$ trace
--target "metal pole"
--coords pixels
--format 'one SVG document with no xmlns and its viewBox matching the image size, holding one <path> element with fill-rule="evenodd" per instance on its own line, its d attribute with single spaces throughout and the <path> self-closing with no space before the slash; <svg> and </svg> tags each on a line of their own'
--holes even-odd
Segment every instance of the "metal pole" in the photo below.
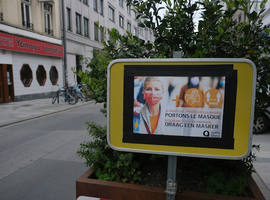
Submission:
<svg viewBox="0 0 270 200">
<path fill-rule="evenodd" d="M 168 160 L 167 177 L 167 181 L 166 186 L 167 184 L 167 188 L 166 192 L 167 192 L 166 196 L 166 200 L 175 200 L 175 196 L 177 189 L 176 177 L 177 161 L 177 156 L 168 156 Z"/>
<path fill-rule="evenodd" d="M 68 86 L 67 73 L 67 59 L 66 44 L 66 30 L 65 15 L 65 7 L 64 0 L 62 0 L 62 16 L 63 32 L 63 41 L 64 57 L 64 67 L 63 65 L 64 71 L 64 85 L 67 86 Z"/>
<path fill-rule="evenodd" d="M 166 186 L 167 184 L 166 193 L 166 200 L 175 200 L 175 195 L 177 191 L 176 173 L 177 171 L 177 156 L 168 156 L 168 160 L 167 177 L 167 181 Z M 173 54 L 173 58 L 182 58 L 183 54 L 183 51 L 174 51 Z"/>
</svg>

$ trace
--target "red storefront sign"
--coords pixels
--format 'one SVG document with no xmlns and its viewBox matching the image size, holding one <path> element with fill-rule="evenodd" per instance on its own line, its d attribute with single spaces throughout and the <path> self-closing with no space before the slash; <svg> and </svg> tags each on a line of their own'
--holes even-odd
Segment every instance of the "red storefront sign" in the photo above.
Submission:
<svg viewBox="0 0 270 200">
<path fill-rule="evenodd" d="M 38 54 L 42 55 L 59 57 L 63 57 L 63 47 L 58 45 L 55 45 L 43 42 L 33 40 L 15 36 L 6 34 L 0 33 L 0 49 L 23 52 L 28 53 Z"/>
</svg>

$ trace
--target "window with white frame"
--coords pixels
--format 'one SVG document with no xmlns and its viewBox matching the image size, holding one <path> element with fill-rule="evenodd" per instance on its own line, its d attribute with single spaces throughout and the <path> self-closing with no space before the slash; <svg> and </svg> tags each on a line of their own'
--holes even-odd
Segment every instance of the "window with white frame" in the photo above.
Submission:
<svg viewBox="0 0 270 200">
<path fill-rule="evenodd" d="M 130 14 L 130 5 L 127 5 L 127 13 Z"/>
<path fill-rule="evenodd" d="M 83 0 L 83 3 L 87 5 L 88 5 L 88 0 Z"/>
<path fill-rule="evenodd" d="M 122 15 L 119 15 L 119 26 L 122 28 L 124 28 L 124 19 Z"/>
<path fill-rule="evenodd" d="M 77 13 L 76 14 L 76 33 L 78 34 L 82 34 L 81 29 L 81 15 Z"/>
<path fill-rule="evenodd" d="M 240 24 L 242 16 L 241 12 L 238 16 L 238 21 Z"/>
<path fill-rule="evenodd" d="M 94 39 L 97 41 L 99 41 L 98 28 L 98 26 L 95 22 L 94 25 Z"/>
<path fill-rule="evenodd" d="M 119 5 L 123 7 L 123 0 L 119 0 Z"/>
<path fill-rule="evenodd" d="M 137 36 L 137 28 L 134 27 L 133 32 L 134 36 Z"/>
<path fill-rule="evenodd" d="M 84 18 L 84 35 L 85 37 L 89 37 L 89 20 L 86 18 Z"/>
<path fill-rule="evenodd" d="M 96 11 L 97 13 L 98 9 L 98 0 L 93 0 L 93 7 L 94 11 Z"/>
<path fill-rule="evenodd" d="M 114 18 L 114 10 L 110 5 L 109 8 L 109 19 L 113 21 L 115 21 Z"/>
<path fill-rule="evenodd" d="M 67 8 L 67 30 L 72 31 L 71 24 L 71 9 Z"/>
<path fill-rule="evenodd" d="M 143 28 L 139 26 L 138 29 L 138 33 L 141 35 L 143 35 Z M 141 20 L 138 20 L 138 24 L 142 23 L 141 22 Z"/>
<path fill-rule="evenodd" d="M 131 12 L 133 13 L 133 17 L 136 21 L 136 12 L 135 11 Z"/>
<path fill-rule="evenodd" d="M 148 29 L 145 29 L 145 39 L 148 40 Z"/>
<path fill-rule="evenodd" d="M 27 28 L 33 30 L 33 25 L 31 19 L 31 1 L 29 0 L 21 0 L 21 5 L 22 21 L 22 25 Z"/>
<path fill-rule="evenodd" d="M 139 35 L 140 33 L 143 37 L 143 34 L 145 29 L 141 27 L 139 29 Z"/>
<path fill-rule="evenodd" d="M 130 33 L 131 31 L 131 26 L 130 22 L 127 22 L 127 29 Z"/>
<path fill-rule="evenodd" d="M 104 39 L 104 27 L 101 27 L 100 30 L 100 38 L 102 42 Z"/>
<path fill-rule="evenodd" d="M 100 15 L 104 16 L 103 15 L 103 0 L 99 0 L 100 4 L 99 2 L 100 6 Z"/>
<path fill-rule="evenodd" d="M 44 11 L 45 27 L 45 33 L 50 34 L 48 35 L 53 35 L 52 24 L 52 6 L 50 4 L 44 3 Z"/>
</svg>

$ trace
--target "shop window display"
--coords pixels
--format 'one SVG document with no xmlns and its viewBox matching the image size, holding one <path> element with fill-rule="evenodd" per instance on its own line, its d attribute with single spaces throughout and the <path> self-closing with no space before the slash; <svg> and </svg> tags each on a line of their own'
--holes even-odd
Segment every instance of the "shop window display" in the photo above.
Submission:
<svg viewBox="0 0 270 200">
<path fill-rule="evenodd" d="M 58 80 L 58 72 L 56 67 L 54 66 L 52 66 L 50 70 L 50 79 L 52 84 L 55 85 L 57 84 Z"/>
<path fill-rule="evenodd" d="M 20 74 L 21 80 L 24 86 L 26 87 L 30 87 L 31 83 L 32 83 L 33 77 L 32 71 L 29 65 L 27 64 L 23 64 L 22 69 L 21 67 Z"/>
<path fill-rule="evenodd" d="M 46 74 L 46 70 L 45 70 L 43 65 L 39 65 L 37 69 L 36 74 L 37 80 L 40 86 L 44 86 L 47 78 Z"/>
</svg>

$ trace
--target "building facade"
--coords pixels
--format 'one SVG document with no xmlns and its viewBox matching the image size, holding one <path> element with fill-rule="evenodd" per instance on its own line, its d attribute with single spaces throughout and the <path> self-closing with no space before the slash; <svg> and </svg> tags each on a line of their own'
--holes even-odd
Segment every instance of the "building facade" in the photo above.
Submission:
<svg viewBox="0 0 270 200">
<path fill-rule="evenodd" d="M 127 30 L 142 39 L 153 42 L 154 39 L 152 31 L 138 27 L 138 22 L 136 19 L 136 12 L 122 0 L 0 0 L 0 103 L 5 102 L 26 100 L 50 97 L 58 89 L 57 85 L 62 86 L 80 81 L 78 77 L 73 73 L 72 69 L 85 71 L 86 65 L 80 58 L 93 58 L 93 51 L 100 51 L 103 47 L 101 41 L 103 37 L 106 37 L 98 26 L 111 29 L 116 28 L 121 34 L 125 34 Z M 63 46 L 66 46 L 65 51 Z"/>
<path fill-rule="evenodd" d="M 79 82 L 79 77 L 75 76 L 71 69 L 80 70 L 80 69 L 84 71 L 86 66 L 80 58 L 82 57 L 91 59 L 95 50 L 99 51 L 103 48 L 101 40 L 104 36 L 103 32 L 97 27 L 99 26 L 111 29 L 116 28 L 121 35 L 125 34 L 127 30 L 142 39 L 148 41 L 152 41 L 154 40 L 152 31 L 138 27 L 138 22 L 136 19 L 136 14 L 129 5 L 128 7 L 124 0 L 64 0 L 64 8 L 60 9 L 65 12 L 66 41 L 67 59 L 67 68 L 66 72 L 69 85 L 75 82 Z"/>
<path fill-rule="evenodd" d="M 267 1 L 265 5 L 265 11 L 263 13 L 263 17 L 262 21 L 264 26 L 266 27 L 264 28 L 270 28 L 270 1 Z M 257 12 L 259 12 L 260 8 L 260 3 L 262 2 L 258 1 L 255 1 L 254 6 L 253 10 L 254 9 Z"/>
<path fill-rule="evenodd" d="M 63 50 L 60 31 L 60 13 L 59 0 L 0 0 L 0 103 L 4 102 L 25 100 L 49 97 L 58 89 L 57 84 L 63 85 L 63 66 L 62 62 L 63 54 Z"/>
</svg>

